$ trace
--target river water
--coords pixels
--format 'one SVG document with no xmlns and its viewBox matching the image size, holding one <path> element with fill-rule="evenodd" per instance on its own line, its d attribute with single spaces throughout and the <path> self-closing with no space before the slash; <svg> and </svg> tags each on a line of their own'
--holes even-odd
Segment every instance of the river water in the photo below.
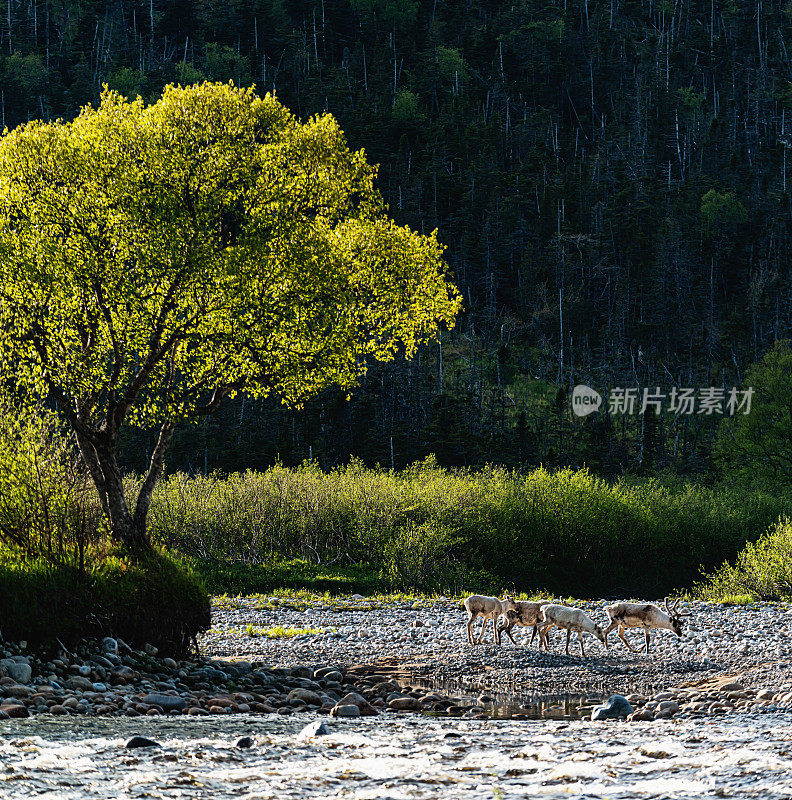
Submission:
<svg viewBox="0 0 792 800">
<path fill-rule="evenodd" d="M 27 798 L 207 798 L 249 800 L 327 797 L 373 800 L 544 798 L 637 798 L 760 797 L 769 800 L 792 797 L 792 715 L 777 713 L 648 723 L 439 719 L 416 715 L 393 715 L 342 721 L 305 714 L 288 717 L 262 716 L 128 718 L 40 717 L 0 722 L 0 797 Z M 124 749 L 125 739 L 138 733 L 160 741 L 161 748 Z M 323 719 L 331 734 L 302 740 L 298 731 L 316 719 Z M 239 750 L 233 744 L 242 735 L 254 736 L 255 748 Z"/>
</svg>

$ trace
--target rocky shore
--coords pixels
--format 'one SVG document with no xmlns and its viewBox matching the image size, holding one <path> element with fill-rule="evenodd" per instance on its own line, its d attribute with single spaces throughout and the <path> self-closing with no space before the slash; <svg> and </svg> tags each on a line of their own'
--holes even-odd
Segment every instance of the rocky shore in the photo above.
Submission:
<svg viewBox="0 0 792 800">
<path fill-rule="evenodd" d="M 586 641 L 586 657 L 564 655 L 563 637 L 556 636 L 551 654 L 539 653 L 535 646 L 490 643 L 470 646 L 466 644 L 465 614 L 457 602 L 443 600 L 390 603 L 357 598 L 329 602 L 256 597 L 215 599 L 212 630 L 201 641 L 202 658 L 180 661 L 160 657 L 151 645 L 137 652 L 118 639 L 87 641 L 71 652 L 64 649 L 46 656 L 28 652 L 23 643 L 0 645 L 0 720 L 36 714 L 122 716 L 261 714 L 289 715 L 312 711 L 337 717 L 375 716 L 384 713 L 424 712 L 440 716 L 475 718 L 591 717 L 600 701 L 616 692 L 626 698 L 614 715 L 640 721 L 792 710 L 792 647 L 788 645 L 792 608 L 784 603 L 729 607 L 704 603 L 689 604 L 690 625 L 680 641 L 669 631 L 656 632 L 650 655 L 628 652 L 613 634 L 607 653 L 593 638 Z M 595 619 L 603 619 L 603 602 L 587 604 L 586 611 Z M 628 633 L 636 647 L 643 641 L 642 633 Z M 531 631 L 517 629 L 518 642 Z"/>
</svg>

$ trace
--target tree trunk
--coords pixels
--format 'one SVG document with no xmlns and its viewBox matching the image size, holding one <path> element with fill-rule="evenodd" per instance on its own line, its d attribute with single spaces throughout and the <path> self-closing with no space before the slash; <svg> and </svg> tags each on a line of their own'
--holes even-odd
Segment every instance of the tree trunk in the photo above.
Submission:
<svg viewBox="0 0 792 800">
<path fill-rule="evenodd" d="M 145 528 L 145 518 L 141 526 L 132 516 L 124 494 L 122 474 L 117 462 L 115 450 L 115 441 L 94 448 L 101 471 L 103 487 L 96 485 L 104 499 L 103 506 L 105 506 L 110 525 L 111 537 L 117 543 L 137 548 L 145 548 L 148 544 Z"/>
<path fill-rule="evenodd" d="M 77 434 L 78 447 L 98 492 L 103 511 L 110 524 L 110 530 L 113 541 L 137 549 L 146 549 L 149 545 L 147 530 L 147 518 L 154 487 L 162 472 L 165 453 L 170 442 L 175 426 L 172 422 L 166 422 L 161 429 L 158 441 L 152 454 L 149 469 L 139 492 L 133 515 L 124 494 L 123 477 L 117 461 L 115 449 L 115 437 L 106 436 L 100 444 L 84 435 Z"/>
<path fill-rule="evenodd" d="M 168 420 L 161 427 L 157 443 L 152 453 L 147 474 L 138 494 L 133 521 L 134 528 L 147 544 L 148 540 L 146 534 L 146 522 L 155 486 L 162 473 L 164 466 L 164 457 L 175 429 L 175 422 Z"/>
</svg>

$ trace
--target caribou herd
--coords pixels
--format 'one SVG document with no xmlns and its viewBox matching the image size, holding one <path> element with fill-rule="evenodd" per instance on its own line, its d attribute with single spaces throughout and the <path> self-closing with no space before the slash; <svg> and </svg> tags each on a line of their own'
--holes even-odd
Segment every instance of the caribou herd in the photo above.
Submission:
<svg viewBox="0 0 792 800">
<path fill-rule="evenodd" d="M 683 617 L 691 615 L 677 610 L 679 599 L 669 606 L 668 599 L 664 601 L 665 612 L 655 604 L 619 602 L 604 607 L 609 623 L 607 627 L 598 625 L 580 609 L 548 600 L 536 601 L 516 601 L 508 595 L 503 599 L 473 594 L 463 602 L 468 615 L 467 626 L 467 637 L 470 644 L 481 643 L 489 620 L 493 622 L 495 644 L 501 644 L 501 636 L 504 631 L 516 645 L 511 630 L 518 625 L 532 628 L 531 644 L 539 633 L 539 647 L 549 650 L 549 632 L 554 627 L 567 631 L 566 652 L 568 656 L 571 633 L 577 632 L 582 656 L 584 656 L 583 633 L 589 633 L 595 637 L 608 649 L 608 633 L 618 627 L 618 636 L 629 650 L 636 652 L 624 636 L 625 629 L 638 628 L 644 630 L 645 642 L 644 650 L 648 653 L 650 644 L 650 631 L 654 629 L 669 629 L 680 638 L 683 628 Z M 480 616 L 484 619 L 478 639 L 474 639 L 473 624 L 475 619 Z"/>
</svg>

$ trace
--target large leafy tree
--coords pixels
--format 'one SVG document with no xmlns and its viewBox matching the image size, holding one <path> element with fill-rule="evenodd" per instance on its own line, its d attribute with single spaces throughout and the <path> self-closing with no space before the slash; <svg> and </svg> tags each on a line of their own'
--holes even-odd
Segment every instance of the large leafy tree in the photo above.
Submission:
<svg viewBox="0 0 792 800">
<path fill-rule="evenodd" d="M 455 288 L 445 279 L 441 244 L 390 220 L 363 152 L 350 151 L 333 116 L 321 115 L 301 123 L 274 98 L 227 85 L 206 83 L 186 88 L 172 86 L 150 107 L 105 90 L 98 108 L 86 107 L 73 122 L 30 122 L 0 138 L 0 293 L 1 377 L 54 402 L 73 430 L 116 540 L 145 544 L 147 511 L 171 436 L 178 423 L 214 411 L 224 398 L 243 390 L 253 396 L 273 394 L 294 405 L 330 385 L 351 388 L 372 359 L 386 361 L 403 352 L 409 358 L 417 346 L 454 321 L 460 302 Z M 134 506 L 125 499 L 115 448 L 123 425 L 159 426 L 159 437 Z"/>
</svg>

